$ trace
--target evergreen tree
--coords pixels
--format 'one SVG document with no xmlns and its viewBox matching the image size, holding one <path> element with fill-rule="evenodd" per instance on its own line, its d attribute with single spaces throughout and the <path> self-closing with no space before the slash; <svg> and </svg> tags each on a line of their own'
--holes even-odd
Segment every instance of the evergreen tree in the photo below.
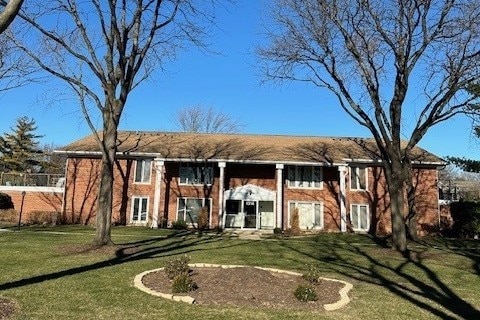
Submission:
<svg viewBox="0 0 480 320">
<path fill-rule="evenodd" d="M 25 116 L 17 119 L 17 122 L 11 133 L 5 133 L 4 137 L 0 137 L 0 169 L 6 172 L 34 172 L 38 171 L 40 162 L 37 159 L 41 151 L 38 147 L 39 143 L 37 139 L 43 136 L 35 134 L 37 127 L 34 120 Z"/>
</svg>

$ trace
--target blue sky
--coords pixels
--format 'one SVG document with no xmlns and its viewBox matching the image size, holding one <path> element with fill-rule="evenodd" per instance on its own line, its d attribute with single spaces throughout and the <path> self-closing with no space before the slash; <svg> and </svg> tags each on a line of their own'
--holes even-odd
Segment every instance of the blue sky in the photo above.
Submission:
<svg viewBox="0 0 480 320">
<path fill-rule="evenodd" d="M 352 136 L 369 137 L 369 133 L 343 112 L 329 92 L 304 83 L 273 83 L 261 84 L 261 77 L 253 53 L 256 45 L 262 42 L 261 21 L 267 0 L 255 1 L 241 1 L 227 10 L 219 10 L 218 28 L 209 40 L 212 50 L 221 53 L 217 55 L 203 53 L 193 49 L 180 54 L 175 62 L 166 65 L 166 71 L 145 82 L 130 95 L 119 129 L 128 130 L 176 130 L 172 122 L 176 109 L 196 105 L 211 106 L 230 115 L 245 125 L 245 133 L 330 136 Z M 71 102 L 52 102 L 52 86 L 57 87 L 55 83 L 32 85 L 0 94 L 0 134 L 9 132 L 18 117 L 24 116 L 33 117 L 38 125 L 37 133 L 44 135 L 41 144 L 65 145 L 90 133 L 77 106 Z M 440 156 L 463 156 L 474 159 L 480 159 L 480 142 L 471 136 L 471 122 L 463 116 L 439 125 L 430 131 L 421 142 L 420 146 Z"/>
</svg>

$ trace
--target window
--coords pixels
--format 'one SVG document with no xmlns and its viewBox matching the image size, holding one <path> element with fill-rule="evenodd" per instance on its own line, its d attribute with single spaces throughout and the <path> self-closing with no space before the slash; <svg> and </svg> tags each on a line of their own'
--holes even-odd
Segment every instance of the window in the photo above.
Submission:
<svg viewBox="0 0 480 320">
<path fill-rule="evenodd" d="M 366 190 L 367 188 L 367 168 L 361 167 L 350 167 L 350 189 L 353 190 Z"/>
<path fill-rule="evenodd" d="M 369 214 L 368 205 L 364 204 L 352 204 L 351 207 L 350 213 L 350 217 L 352 225 L 353 230 L 356 231 L 368 231 L 369 227 Z"/>
<path fill-rule="evenodd" d="M 288 172 L 288 186 L 291 188 L 322 188 L 322 168 L 318 166 L 290 166 Z"/>
<path fill-rule="evenodd" d="M 180 184 L 195 184 L 200 185 L 198 184 L 207 185 L 212 184 L 213 176 L 213 166 L 208 166 L 201 164 L 182 164 L 180 167 L 179 177 L 180 175 Z"/>
<path fill-rule="evenodd" d="M 198 215 L 202 208 L 206 206 L 209 214 L 210 219 L 211 207 L 211 199 L 201 198 L 178 198 L 177 215 L 177 221 L 184 221 L 188 224 L 196 224 L 198 219 Z"/>
<path fill-rule="evenodd" d="M 134 197 L 136 196 L 132 197 L 132 213 L 131 222 L 133 223 L 142 222 L 146 222 L 147 220 L 148 205 L 149 201 L 148 197 Z"/>
<path fill-rule="evenodd" d="M 323 229 L 323 203 L 319 202 L 289 202 L 289 224 L 291 224 L 292 216 L 297 208 L 299 216 L 299 221 L 300 229 Z"/>
<path fill-rule="evenodd" d="M 148 183 L 150 182 L 151 170 L 151 162 L 150 158 L 145 160 L 137 160 L 136 162 L 135 175 L 134 182 L 137 183 Z"/>
</svg>

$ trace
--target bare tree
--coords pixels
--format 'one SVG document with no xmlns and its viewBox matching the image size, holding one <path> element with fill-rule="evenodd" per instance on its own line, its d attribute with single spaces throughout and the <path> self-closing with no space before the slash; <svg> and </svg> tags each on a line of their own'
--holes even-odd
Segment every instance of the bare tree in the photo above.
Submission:
<svg viewBox="0 0 480 320">
<path fill-rule="evenodd" d="M 111 243 L 110 229 L 112 213 L 113 172 L 118 143 L 117 138 L 119 124 L 130 93 L 144 80 L 175 56 L 176 52 L 188 45 L 204 46 L 202 40 L 205 35 L 207 26 L 213 21 L 213 0 L 143 0 L 127 1 L 110 0 L 106 1 L 94 0 L 81 1 L 67 0 L 41 1 L 31 1 L 19 14 L 23 21 L 24 39 L 20 38 L 22 32 L 16 33 L 15 43 L 44 71 L 62 81 L 75 95 L 88 125 L 94 134 L 102 155 L 102 162 L 96 221 L 96 232 L 94 244 L 103 245 Z M 101 119 L 101 129 L 97 130 L 95 123 L 97 118 Z"/>
<path fill-rule="evenodd" d="M 206 107 L 199 105 L 182 108 L 177 110 L 175 120 L 174 118 L 175 123 L 179 130 L 187 132 L 219 133 L 233 133 L 240 132 L 243 125 L 237 120 L 225 113 L 216 110 L 212 107 Z"/>
<path fill-rule="evenodd" d="M 480 13 L 480 1 L 428 0 L 424 1 L 408 0 L 387 1 L 381 0 L 277 0 L 271 11 L 273 21 L 269 31 L 270 43 L 258 51 L 264 62 L 264 69 L 267 79 L 294 80 L 310 82 L 320 88 L 326 88 L 336 97 L 341 107 L 346 113 L 371 132 L 380 151 L 390 194 L 393 244 L 394 248 L 407 253 L 406 234 L 406 223 L 410 223 L 410 232 L 416 232 L 414 198 L 412 179 L 412 150 L 432 126 L 465 111 L 474 98 L 466 93 L 468 86 L 477 81 L 480 75 L 479 52 L 480 44 L 478 17 Z M 407 195 L 410 211 L 408 217 L 404 216 L 405 199 Z"/>
<path fill-rule="evenodd" d="M 21 7 L 24 0 L 0 0 L 0 9 L 3 9 L 0 13 L 0 34 L 4 32 L 13 21 L 14 19 L 17 15 Z"/>
</svg>

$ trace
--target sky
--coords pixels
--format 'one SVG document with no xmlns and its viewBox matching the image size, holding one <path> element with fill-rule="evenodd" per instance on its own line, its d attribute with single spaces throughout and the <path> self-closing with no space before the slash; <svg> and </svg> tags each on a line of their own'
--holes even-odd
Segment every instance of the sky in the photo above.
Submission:
<svg viewBox="0 0 480 320">
<path fill-rule="evenodd" d="M 213 35 L 208 39 L 211 50 L 219 54 L 210 54 L 191 49 L 179 54 L 177 60 L 165 66 L 165 70 L 139 86 L 129 97 L 120 126 L 120 130 L 157 131 L 177 131 L 173 120 L 177 109 L 197 105 L 210 106 L 237 119 L 243 126 L 243 133 L 321 136 L 370 137 L 370 133 L 359 125 L 342 110 L 330 92 L 306 83 L 289 82 L 284 84 L 263 82 L 254 52 L 257 45 L 262 43 L 262 18 L 265 14 L 268 0 L 241 1 L 217 13 L 218 23 Z M 37 134 L 43 135 L 39 143 L 60 147 L 91 134 L 77 105 L 72 102 L 53 102 L 52 93 L 56 83 L 31 85 L 0 93 L 0 134 L 10 132 L 17 118 L 26 116 L 34 119 L 38 127 Z M 472 128 L 470 120 L 464 117 L 458 117 L 433 127 L 420 142 L 419 146 L 441 157 L 452 156 L 480 159 L 480 141 L 472 136 Z"/>
</svg>

